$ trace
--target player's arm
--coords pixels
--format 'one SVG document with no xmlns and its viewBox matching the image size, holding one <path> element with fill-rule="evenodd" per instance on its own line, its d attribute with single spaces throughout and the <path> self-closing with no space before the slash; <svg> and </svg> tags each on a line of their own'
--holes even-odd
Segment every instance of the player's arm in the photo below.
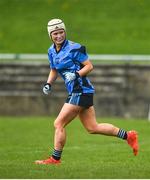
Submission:
<svg viewBox="0 0 150 180">
<path fill-rule="evenodd" d="M 87 75 L 88 73 L 92 71 L 93 67 L 92 63 L 88 60 L 87 60 L 83 62 L 82 61 L 83 67 L 81 70 L 77 71 L 74 73 L 68 72 L 68 74 L 67 72 L 65 76 L 68 81 L 72 81 L 77 78 Z"/>
<path fill-rule="evenodd" d="M 51 69 L 47 80 L 47 83 L 52 85 L 53 82 L 57 79 L 58 75 L 57 71 L 55 70 L 57 69 Z"/>
<path fill-rule="evenodd" d="M 57 79 L 58 75 L 57 71 L 55 70 L 57 69 L 51 69 L 48 77 L 47 82 L 44 86 L 43 89 L 43 93 L 47 95 L 51 92 L 51 86 L 53 82 Z"/>
<path fill-rule="evenodd" d="M 76 72 L 80 75 L 78 76 L 82 76 L 81 77 L 86 75 L 93 70 L 93 66 L 91 62 L 89 61 L 91 60 L 87 60 L 81 63 L 85 66 L 80 70 Z"/>
</svg>

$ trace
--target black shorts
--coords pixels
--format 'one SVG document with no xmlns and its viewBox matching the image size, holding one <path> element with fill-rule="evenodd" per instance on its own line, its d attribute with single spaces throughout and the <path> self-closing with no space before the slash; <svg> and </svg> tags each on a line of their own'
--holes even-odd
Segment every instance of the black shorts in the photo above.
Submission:
<svg viewBox="0 0 150 180">
<path fill-rule="evenodd" d="M 93 93 L 85 93 L 87 94 L 83 93 L 85 94 L 81 93 L 73 93 L 67 97 L 66 102 L 67 103 L 80 106 L 82 107 L 89 108 L 91 106 L 93 106 Z"/>
</svg>

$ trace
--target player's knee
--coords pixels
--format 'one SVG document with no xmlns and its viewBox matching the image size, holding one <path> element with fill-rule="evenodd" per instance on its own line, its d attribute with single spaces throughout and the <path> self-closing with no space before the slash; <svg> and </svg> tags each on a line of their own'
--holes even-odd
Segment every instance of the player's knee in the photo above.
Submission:
<svg viewBox="0 0 150 180">
<path fill-rule="evenodd" d="M 87 130 L 89 134 L 95 134 L 96 132 L 96 128 L 94 127 L 89 127 L 85 129 Z"/>
<path fill-rule="evenodd" d="M 63 129 L 65 127 L 65 123 L 61 120 L 60 119 L 56 119 L 54 122 L 54 128 L 57 129 Z"/>
<path fill-rule="evenodd" d="M 54 127 L 55 129 L 59 129 L 63 127 L 62 126 L 60 122 L 54 121 Z"/>
</svg>

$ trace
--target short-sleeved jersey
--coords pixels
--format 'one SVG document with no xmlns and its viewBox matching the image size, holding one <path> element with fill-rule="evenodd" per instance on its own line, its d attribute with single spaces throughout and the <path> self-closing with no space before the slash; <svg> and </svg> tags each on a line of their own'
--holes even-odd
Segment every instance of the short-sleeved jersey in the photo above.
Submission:
<svg viewBox="0 0 150 180">
<path fill-rule="evenodd" d="M 74 93 L 94 93 L 94 88 L 89 80 L 86 76 L 80 77 L 72 81 L 71 82 L 66 80 L 65 75 L 66 73 L 70 72 L 74 73 L 74 72 L 78 71 L 83 68 L 83 66 L 82 62 L 86 61 L 88 58 L 88 56 L 86 52 L 85 46 L 81 46 L 80 44 L 67 40 L 65 40 L 59 52 L 56 52 L 55 46 L 53 43 L 52 45 L 48 50 L 48 57 L 50 64 L 50 68 L 52 69 L 56 69 L 57 71 L 63 79 L 65 83 L 67 90 L 69 94 Z"/>
</svg>

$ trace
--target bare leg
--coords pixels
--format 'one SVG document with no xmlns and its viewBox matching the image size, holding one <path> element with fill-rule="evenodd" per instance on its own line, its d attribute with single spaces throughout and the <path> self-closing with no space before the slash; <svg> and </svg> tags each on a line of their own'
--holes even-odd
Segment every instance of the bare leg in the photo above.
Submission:
<svg viewBox="0 0 150 180">
<path fill-rule="evenodd" d="M 60 112 L 54 123 L 55 130 L 54 141 L 54 149 L 53 153 L 51 157 L 45 160 L 37 160 L 36 159 L 35 164 L 58 164 L 62 161 L 60 161 L 62 151 L 66 141 L 66 135 L 65 126 L 69 123 L 78 115 L 82 108 L 81 107 L 66 103 L 65 103 Z"/>
<path fill-rule="evenodd" d="M 97 123 L 96 120 L 94 107 L 91 107 L 87 109 L 82 109 L 79 114 L 80 119 L 82 123 L 89 133 L 96 134 L 101 134 L 111 136 L 117 136 L 123 139 L 126 139 L 127 141 L 127 142 L 132 149 L 135 156 L 138 154 L 139 147 L 138 142 L 138 136 L 137 132 L 133 130 L 126 132 L 123 130 L 120 131 L 120 129 L 111 124 L 105 123 Z M 121 134 L 124 133 L 126 134 Z"/>
<path fill-rule="evenodd" d="M 94 134 L 101 134 L 111 136 L 117 136 L 118 132 L 119 132 L 119 128 L 114 126 L 114 125 L 107 123 L 97 123 L 96 120 L 94 107 L 93 106 L 91 107 L 90 108 L 81 110 L 79 114 L 79 117 L 82 123 L 89 133 Z"/>
<path fill-rule="evenodd" d="M 82 108 L 81 107 L 66 103 L 65 103 L 60 112 L 54 123 L 55 130 L 54 141 L 54 149 L 58 150 L 62 150 L 65 144 L 66 140 L 66 133 L 65 126 L 73 120 L 78 114 Z"/>
</svg>

